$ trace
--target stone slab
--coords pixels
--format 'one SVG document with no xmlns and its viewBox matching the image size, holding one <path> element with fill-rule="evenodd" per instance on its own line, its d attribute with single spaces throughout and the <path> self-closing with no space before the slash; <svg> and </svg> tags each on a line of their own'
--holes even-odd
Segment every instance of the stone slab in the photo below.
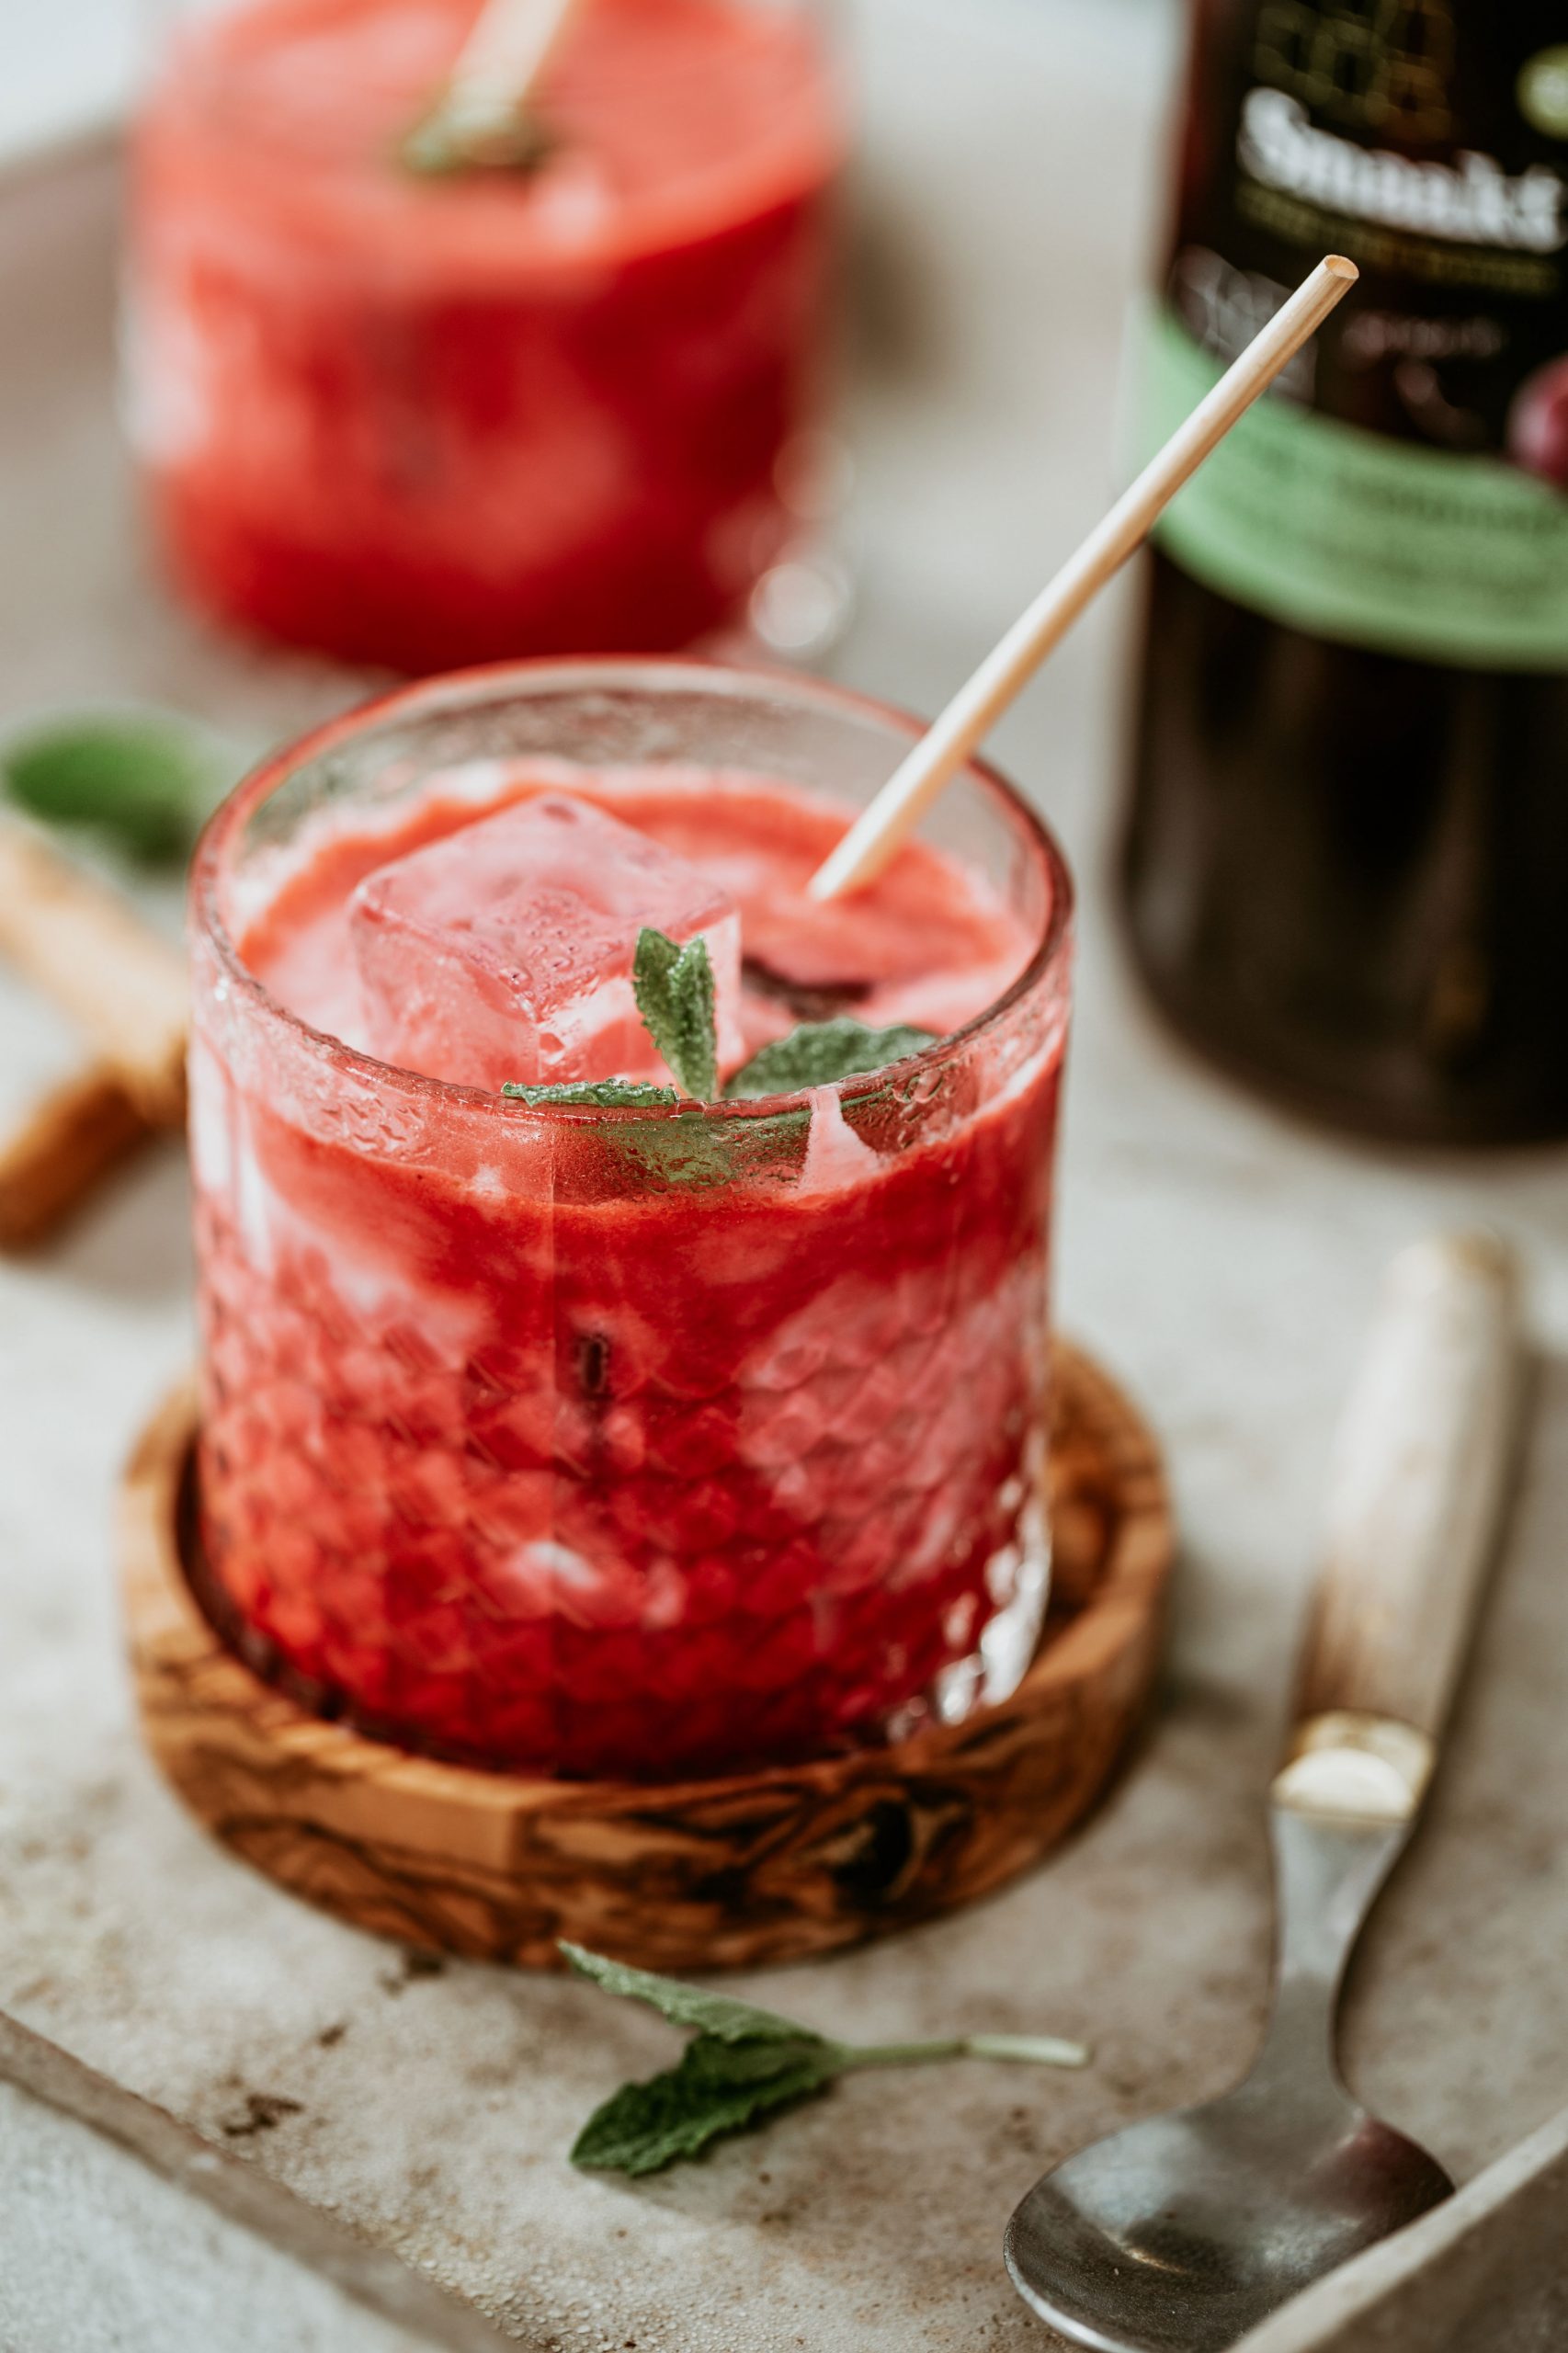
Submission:
<svg viewBox="0 0 1568 2353">
<path fill-rule="evenodd" d="M 1350 1993 L 1345 2054 L 1358 2090 L 1468 2178 L 1568 2101 L 1568 1864 L 1560 1794 L 1568 1781 L 1568 1608 L 1559 1535 L 1568 1504 L 1568 1154 L 1440 1161 L 1340 1146 L 1260 1109 L 1170 1047 L 1132 992 L 1103 889 L 1125 696 L 1125 597 L 1096 611 L 998 733 L 997 752 L 1062 832 L 1085 888 L 1080 1004 L 1064 1132 L 1059 1282 L 1061 1314 L 1131 1384 L 1167 1441 L 1185 1542 L 1171 1664 L 1157 1722 L 1108 1804 L 1059 1859 L 994 1903 L 874 1950 L 742 1981 L 742 1990 L 850 2036 L 1036 2027 L 1089 2039 L 1096 2065 L 1060 2079 L 974 2066 L 860 2080 L 710 2162 L 637 2187 L 573 2175 L 562 2154 L 581 2117 L 620 2077 L 664 2063 L 667 2031 L 581 1986 L 452 1965 L 436 1973 L 301 1908 L 212 1847 L 158 1784 L 132 1736 L 107 1535 L 115 1473 L 135 1429 L 191 1350 L 184 1172 L 174 1151 L 153 1155 L 54 1252 L 0 1268 L 0 2004 L 493 2313 L 528 2353 L 1019 2353 L 1047 2342 L 1003 2277 L 998 2242 L 1010 2206 L 1043 2165 L 1117 2121 L 1219 2088 L 1244 2063 L 1263 2004 L 1269 1926 L 1261 1792 L 1278 1736 L 1331 1431 L 1383 1257 L 1431 1222 L 1489 1217 L 1526 1250 L 1542 1350 L 1534 1438 L 1494 1600 L 1427 1825 L 1379 1914 Z M 1111 488 L 1122 320 L 1153 216 L 1165 20 L 1130 0 L 861 0 L 852 17 L 869 98 L 849 413 L 860 478 L 849 528 L 861 612 L 836 665 L 852 683 L 932 710 L 1096 514 Z M 12 182 L 0 207 L 0 286 L 27 327 L 0 370 L 0 718 L 108 691 L 179 702 L 260 736 L 303 722 L 357 691 L 340 674 L 235 653 L 177 616 L 148 583 L 113 426 L 109 370 L 113 160 Z M 0 1084 L 63 1055 L 63 1033 L 13 991 L 0 997 Z"/>
</svg>

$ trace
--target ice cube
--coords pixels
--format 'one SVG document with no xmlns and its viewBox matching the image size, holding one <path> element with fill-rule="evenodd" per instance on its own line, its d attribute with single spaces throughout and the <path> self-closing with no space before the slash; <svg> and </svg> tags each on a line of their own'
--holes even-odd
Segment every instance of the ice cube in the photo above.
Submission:
<svg viewBox="0 0 1568 2353">
<path fill-rule="evenodd" d="M 364 1002 L 368 1043 L 379 1058 L 436 1078 L 496 1091 L 506 1083 L 545 1084 L 619 1076 L 668 1084 L 669 1074 L 638 1014 L 632 989 L 631 963 L 641 927 L 651 926 L 683 945 L 698 935 L 706 939 L 715 975 L 720 1066 L 727 1071 L 744 1058 L 740 1025 L 740 918 L 732 899 L 712 879 L 664 846 L 584 801 L 551 792 L 505 809 L 378 869 L 358 883 L 350 906 L 350 931 Z"/>
</svg>

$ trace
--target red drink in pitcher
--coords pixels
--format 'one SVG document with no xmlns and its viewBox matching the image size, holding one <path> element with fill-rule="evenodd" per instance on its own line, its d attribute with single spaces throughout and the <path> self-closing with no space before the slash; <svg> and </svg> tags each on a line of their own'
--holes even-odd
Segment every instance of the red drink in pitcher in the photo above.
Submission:
<svg viewBox="0 0 1568 2353">
<path fill-rule="evenodd" d="M 400 161 L 400 143 L 440 86 L 474 15 L 473 0 L 249 0 L 181 35 L 143 112 L 134 144 L 127 341 L 128 417 L 166 557 L 189 597 L 222 619 L 347 659 L 415 672 L 526 652 L 680 647 L 734 617 L 798 525 L 785 497 L 817 392 L 826 301 L 827 194 L 844 149 L 838 97 L 814 22 L 795 0 L 583 0 L 539 93 L 548 148 L 534 169 L 422 176 Z"/>
<path fill-rule="evenodd" d="M 511 1767 L 653 1778 L 797 1758 L 964 1712 L 1016 1684 L 1037 1640 L 1048 1574 L 1043 1481 L 1051 1172 L 1068 998 L 1070 885 L 1056 850 L 1026 807 L 987 769 L 971 768 L 870 891 L 823 906 L 804 895 L 807 878 L 909 741 L 909 725 L 828 688 L 684 665 L 576 663 L 498 670 L 415 688 L 326 728 L 244 784 L 210 827 L 195 866 L 196 1011 L 192 1106 L 204 1340 L 201 1517 L 217 1613 L 257 1663 L 404 1743 Z M 714 975 L 707 1047 L 718 1062 L 711 1102 L 632 1092 L 670 1083 L 632 959 L 643 926 Z M 824 1082 L 798 1059 L 830 1020 L 870 1038 L 867 1069 Z"/>
</svg>

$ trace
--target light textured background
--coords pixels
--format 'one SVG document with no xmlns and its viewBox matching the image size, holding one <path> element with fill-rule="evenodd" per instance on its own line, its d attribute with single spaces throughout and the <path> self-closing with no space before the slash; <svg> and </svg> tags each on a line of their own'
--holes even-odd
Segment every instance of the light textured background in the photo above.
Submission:
<svg viewBox="0 0 1568 2353">
<path fill-rule="evenodd" d="M 748 1981 L 761 1997 L 852 2035 L 1037 2026 L 1094 2040 L 1099 2063 L 1073 2079 L 972 2067 L 859 2081 L 761 2137 L 642 2188 L 572 2176 L 562 2153 L 589 2105 L 672 2048 L 659 2024 L 577 1987 L 453 1965 L 434 1975 L 296 1905 L 208 1845 L 153 1778 L 129 1724 L 107 1532 L 114 1473 L 139 1422 L 190 1349 L 183 1171 L 174 1152 L 151 1161 L 58 1251 L 0 1276 L 0 2004 L 210 2131 L 499 2314 L 534 2353 L 1019 2352 L 1046 2342 L 1001 2275 L 999 2233 L 1012 2202 L 1046 2162 L 1119 2119 L 1218 2087 L 1243 2060 L 1262 2006 L 1268 1927 L 1260 1797 L 1277 1737 L 1331 1428 L 1383 1256 L 1430 1221 L 1486 1215 L 1527 1247 L 1544 1347 L 1537 1430 L 1506 1563 L 1429 1825 L 1382 1908 L 1353 1990 L 1346 2049 L 1358 2089 L 1466 2175 L 1568 2099 L 1568 1866 L 1561 1814 L 1568 1771 L 1568 1616 L 1559 1533 L 1568 1483 L 1568 1155 L 1437 1162 L 1335 1145 L 1253 1106 L 1170 1048 L 1131 992 L 1101 890 L 1123 704 L 1125 597 L 1097 609 L 999 733 L 998 754 L 1063 832 L 1085 891 L 1080 1004 L 1063 1142 L 1062 1317 L 1131 1383 L 1167 1441 L 1186 1541 L 1172 1666 L 1159 1718 L 1111 1803 L 1057 1862 L 981 1910 L 857 1956 Z M 854 20 L 869 100 L 859 259 L 868 297 L 848 405 L 860 476 L 851 523 L 861 615 L 835 666 L 855 684 L 933 709 L 1100 508 L 1111 485 L 1122 316 L 1154 219 L 1165 19 L 1123 0 L 860 0 Z M 105 166 L 21 179 L 0 204 L 0 278 L 8 317 L 28 320 L 0 365 L 0 715 L 107 690 L 181 700 L 257 736 L 309 718 L 351 691 L 335 674 L 237 654 L 174 615 L 146 581 L 111 426 L 108 361 L 111 193 Z M 78 2281 L 64 2204 L 92 2212 L 111 2191 L 62 2159 L 56 2185 L 33 2170 L 28 2228 L 8 2236 L 5 2353 L 74 2346 Z M 151 2194 L 104 2238 L 101 2278 L 131 2280 L 116 2347 L 227 2344 L 149 2320 L 164 2233 Z M 67 1043 L 37 1007 L 0 997 L 0 1091 L 60 1060 Z M 272 2129 L 251 2130 L 253 2093 L 298 2102 Z M 225 2251 L 188 2254 L 221 2300 Z"/>
<path fill-rule="evenodd" d="M 5 70 L 0 74 L 0 154 L 25 152 L 109 119 L 123 98 L 135 73 L 142 27 L 142 0 L 0 0 L 0 40 Z"/>
</svg>

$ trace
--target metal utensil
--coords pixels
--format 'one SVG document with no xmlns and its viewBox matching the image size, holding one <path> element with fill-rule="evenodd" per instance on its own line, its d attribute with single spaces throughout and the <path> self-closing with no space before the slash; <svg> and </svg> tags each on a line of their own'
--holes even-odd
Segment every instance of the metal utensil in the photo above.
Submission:
<svg viewBox="0 0 1568 2353">
<path fill-rule="evenodd" d="M 1338 1441 L 1324 1565 L 1305 1644 L 1293 1734 L 1270 1794 L 1279 1918 L 1273 2014 L 1253 2071 L 1225 2097 L 1128 2128 L 1085 2149 L 1043 2177 L 1014 2212 L 1005 2253 L 1014 2282 L 1033 2310 L 1075 2343 L 1107 2353 L 1220 2353 L 1310 2282 L 1449 2196 L 1453 2185 L 1431 2156 L 1365 2111 L 1342 2086 L 1333 2057 L 1335 2015 L 1345 1965 L 1368 1911 L 1415 1824 L 1473 1620 L 1509 1466 L 1520 1364 L 1518 1283 L 1511 1254 L 1489 1234 L 1453 1234 L 1419 1241 L 1393 1260 Z"/>
</svg>

